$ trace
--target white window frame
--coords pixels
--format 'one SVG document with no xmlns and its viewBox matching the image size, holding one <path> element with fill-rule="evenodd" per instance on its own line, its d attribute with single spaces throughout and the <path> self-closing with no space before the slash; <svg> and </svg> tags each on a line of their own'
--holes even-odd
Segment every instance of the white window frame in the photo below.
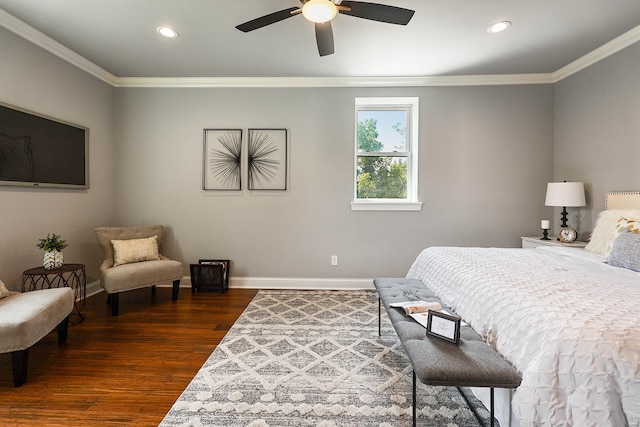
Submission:
<svg viewBox="0 0 640 427">
<path fill-rule="evenodd" d="M 419 97 L 368 97 L 366 98 L 355 98 L 354 166 L 353 185 L 353 198 L 351 205 L 351 211 L 420 211 L 423 203 L 418 201 L 418 159 Z M 357 159 L 359 154 L 358 147 L 358 112 L 365 110 L 392 110 L 402 109 L 407 111 L 406 152 L 377 153 L 381 156 L 396 156 L 400 154 L 407 158 L 407 199 L 357 199 Z"/>
</svg>

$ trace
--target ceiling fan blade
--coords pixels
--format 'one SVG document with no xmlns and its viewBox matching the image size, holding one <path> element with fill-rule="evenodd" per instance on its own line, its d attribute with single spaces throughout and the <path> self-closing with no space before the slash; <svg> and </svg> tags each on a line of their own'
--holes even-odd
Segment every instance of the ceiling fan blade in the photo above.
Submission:
<svg viewBox="0 0 640 427">
<path fill-rule="evenodd" d="M 333 33 L 331 23 L 330 21 L 323 23 L 316 23 L 315 26 L 316 37 L 319 54 L 321 57 L 324 56 L 330 55 L 334 53 L 334 44 Z"/>
<path fill-rule="evenodd" d="M 247 32 L 252 31 L 263 27 L 283 20 L 289 18 L 294 15 L 292 14 L 297 11 L 301 8 L 294 7 L 282 10 L 251 20 L 235 27 L 240 31 Z"/>
<path fill-rule="evenodd" d="M 354 1 L 342 1 L 340 6 L 345 6 L 351 10 L 347 10 L 340 9 L 339 13 L 365 19 L 388 23 L 400 25 L 407 25 L 414 15 L 415 11 L 408 9 L 392 6 L 374 3 Z"/>
</svg>

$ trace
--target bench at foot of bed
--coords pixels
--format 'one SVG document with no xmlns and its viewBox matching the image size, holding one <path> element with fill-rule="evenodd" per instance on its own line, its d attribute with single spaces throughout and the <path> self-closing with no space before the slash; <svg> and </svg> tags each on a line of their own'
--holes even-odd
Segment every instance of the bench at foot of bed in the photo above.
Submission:
<svg viewBox="0 0 640 427">
<path fill-rule="evenodd" d="M 419 280 L 403 278 L 376 278 L 374 283 L 379 295 L 379 316 L 382 303 L 386 310 L 413 368 L 413 425 L 416 426 L 416 378 L 425 384 L 435 386 L 478 387 L 487 387 L 491 389 L 490 398 L 491 425 L 494 426 L 493 388 L 515 388 L 520 385 L 521 377 L 514 367 L 486 343 L 482 339 L 469 325 L 461 326 L 459 345 L 455 345 L 427 336 L 425 328 L 404 313 L 404 309 L 389 307 L 391 303 L 408 301 L 415 299 L 431 302 L 439 302 L 445 306 L 430 289 Z"/>
</svg>

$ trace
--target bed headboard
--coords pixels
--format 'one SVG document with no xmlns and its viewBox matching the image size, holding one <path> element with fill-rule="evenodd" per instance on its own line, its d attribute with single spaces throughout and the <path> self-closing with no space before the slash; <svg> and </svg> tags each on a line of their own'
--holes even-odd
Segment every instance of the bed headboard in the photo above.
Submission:
<svg viewBox="0 0 640 427">
<path fill-rule="evenodd" d="M 611 192 L 606 194 L 605 203 L 605 209 L 640 209 L 640 192 Z"/>
</svg>

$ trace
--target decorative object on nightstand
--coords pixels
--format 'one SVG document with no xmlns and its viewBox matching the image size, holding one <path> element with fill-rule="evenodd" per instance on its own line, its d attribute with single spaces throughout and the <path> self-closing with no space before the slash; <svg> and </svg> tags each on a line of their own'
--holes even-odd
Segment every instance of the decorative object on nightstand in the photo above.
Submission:
<svg viewBox="0 0 640 427">
<path fill-rule="evenodd" d="M 540 240 L 550 240 L 548 237 L 548 231 L 550 227 L 550 221 L 548 220 L 541 220 L 541 228 L 543 231 L 543 237 L 540 238 Z"/>
<path fill-rule="evenodd" d="M 577 234 L 576 230 L 570 227 L 563 227 L 559 230 L 558 235 L 558 240 L 559 240 L 564 243 L 573 243 L 577 238 Z"/>
<path fill-rule="evenodd" d="M 577 239 L 577 231 L 567 225 L 567 207 L 581 207 L 586 205 L 584 186 L 583 182 L 560 182 L 548 183 L 545 202 L 546 206 L 562 207 L 561 219 L 562 223 L 558 235 L 558 240 L 564 243 L 571 243 Z"/>
<path fill-rule="evenodd" d="M 49 234 L 44 238 L 39 239 L 39 242 L 36 247 L 45 251 L 43 259 L 43 265 L 44 269 L 49 270 L 58 269 L 62 267 L 64 263 L 64 260 L 62 250 L 68 246 L 68 244 L 65 240 L 61 239 L 61 235 L 53 234 Z"/>
</svg>

